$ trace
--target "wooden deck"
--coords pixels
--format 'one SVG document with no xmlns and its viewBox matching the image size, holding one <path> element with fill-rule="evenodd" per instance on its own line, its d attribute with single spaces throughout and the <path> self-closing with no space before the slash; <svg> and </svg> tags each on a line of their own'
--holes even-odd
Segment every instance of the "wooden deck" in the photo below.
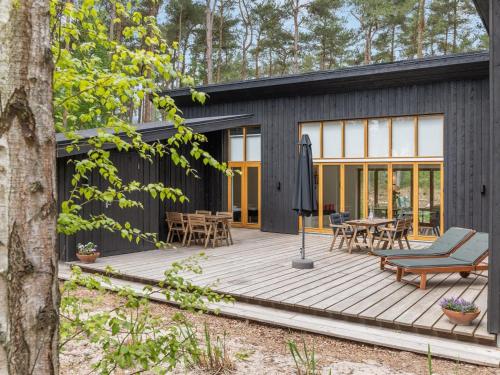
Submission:
<svg viewBox="0 0 500 375">
<path fill-rule="evenodd" d="M 394 272 L 379 270 L 378 259 L 361 250 L 348 254 L 344 249 L 328 252 L 331 236 L 308 234 L 306 239 L 307 257 L 315 260 L 315 268 L 311 270 L 291 269 L 291 259 L 297 256 L 300 243 L 299 236 L 263 232 L 246 229 L 233 229 L 235 245 L 206 250 L 196 247 L 149 251 L 102 258 L 95 264 L 85 266 L 86 270 L 103 271 L 108 265 L 119 271 L 125 279 L 147 283 L 151 283 L 161 279 L 165 269 L 173 262 L 204 251 L 208 258 L 200 262 L 204 272 L 200 275 L 187 275 L 195 284 L 204 285 L 216 283 L 214 290 L 231 295 L 241 301 L 304 313 L 318 315 L 463 340 L 473 341 L 493 345 L 497 338 L 486 331 L 487 314 L 487 277 L 472 275 L 467 279 L 463 279 L 457 274 L 445 274 L 431 275 L 428 280 L 428 289 L 421 290 L 410 284 L 396 282 Z M 443 315 L 437 302 L 444 296 L 459 296 L 474 301 L 481 309 L 482 313 L 473 326 L 454 326 Z M 414 249 L 426 244 L 413 242 Z M 416 276 L 407 276 L 408 281 L 416 280 Z"/>
</svg>

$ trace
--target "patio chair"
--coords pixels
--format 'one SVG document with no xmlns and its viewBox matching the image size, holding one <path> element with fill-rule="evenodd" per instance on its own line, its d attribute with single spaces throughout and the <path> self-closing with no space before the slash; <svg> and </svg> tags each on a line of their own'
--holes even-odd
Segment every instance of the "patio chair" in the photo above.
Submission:
<svg viewBox="0 0 500 375">
<path fill-rule="evenodd" d="M 211 215 L 211 211 L 207 210 L 196 210 L 195 212 L 196 214 L 205 215 Z"/>
<path fill-rule="evenodd" d="M 397 220 L 396 223 L 391 226 L 383 227 L 378 229 L 378 233 L 374 236 L 374 240 L 378 240 L 377 248 L 379 248 L 381 243 L 384 243 L 384 250 L 388 246 L 392 249 L 397 241 L 400 249 L 404 249 L 403 239 L 406 243 L 409 250 L 411 248 L 408 238 L 408 235 L 412 225 L 412 219 L 410 218 L 404 217 Z"/>
<path fill-rule="evenodd" d="M 167 243 L 173 242 L 174 236 L 177 236 L 179 242 L 181 242 L 184 247 L 187 231 L 187 226 L 183 218 L 183 214 L 178 212 L 166 212 L 166 221 L 168 230 L 167 239 L 166 238 Z"/>
<path fill-rule="evenodd" d="M 223 227 L 224 225 L 224 230 L 226 231 L 226 235 L 231 245 L 234 244 L 233 242 L 231 230 L 232 228 L 233 216 L 232 212 L 225 212 L 217 211 L 215 216 L 220 216 L 225 217 L 228 219 L 222 222 Z"/>
<path fill-rule="evenodd" d="M 330 247 L 330 251 L 332 251 L 336 241 L 339 236 L 341 237 L 341 241 L 337 249 L 341 249 L 345 241 L 347 243 L 354 240 L 358 244 L 357 238 L 361 236 L 366 243 L 366 229 L 358 229 L 355 236 L 355 232 L 353 228 L 349 225 L 344 222 L 347 217 L 347 221 L 350 215 L 347 211 L 343 213 L 333 213 L 329 215 L 329 225 L 333 231 L 333 239 Z"/>
<path fill-rule="evenodd" d="M 188 229 L 189 233 L 187 242 L 187 246 L 190 246 L 193 236 L 196 244 L 199 239 L 204 243 L 204 247 L 206 248 L 210 239 L 210 235 L 212 226 L 210 222 L 208 222 L 205 215 L 195 214 L 188 214 Z"/>
<path fill-rule="evenodd" d="M 447 256 L 443 257 L 422 258 L 402 259 L 391 259 L 387 261 L 397 268 L 397 281 L 402 281 L 402 277 L 407 273 L 420 274 L 420 281 L 419 288 L 426 289 L 427 273 L 452 273 L 459 272 L 464 279 L 472 272 L 488 270 L 488 264 L 482 261 L 487 257 L 489 248 L 487 233 L 478 232 L 474 235 L 455 251 Z"/>
<path fill-rule="evenodd" d="M 380 257 L 380 268 L 383 270 L 388 259 L 414 258 L 427 257 L 440 257 L 445 256 L 456 250 L 472 236 L 475 232 L 474 230 L 470 229 L 455 227 L 451 227 L 440 237 L 435 240 L 431 245 L 426 248 L 413 250 L 375 250 L 373 254 Z"/>
</svg>

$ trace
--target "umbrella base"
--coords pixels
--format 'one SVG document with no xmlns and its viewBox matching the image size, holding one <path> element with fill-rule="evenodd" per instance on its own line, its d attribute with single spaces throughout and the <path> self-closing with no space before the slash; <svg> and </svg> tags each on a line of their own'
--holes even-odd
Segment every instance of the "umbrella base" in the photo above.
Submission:
<svg viewBox="0 0 500 375">
<path fill-rule="evenodd" d="M 292 268 L 301 269 L 310 269 L 314 268 L 314 263 L 312 260 L 308 259 L 305 259 L 297 258 L 292 260 Z"/>
</svg>

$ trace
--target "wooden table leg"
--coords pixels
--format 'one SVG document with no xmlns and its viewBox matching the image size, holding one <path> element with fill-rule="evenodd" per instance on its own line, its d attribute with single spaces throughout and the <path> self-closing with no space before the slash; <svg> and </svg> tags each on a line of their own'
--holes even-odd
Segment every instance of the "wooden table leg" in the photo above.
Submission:
<svg viewBox="0 0 500 375">
<path fill-rule="evenodd" d="M 231 227 L 230 223 L 227 223 L 227 227 L 228 235 L 230 242 L 231 245 L 235 244 L 234 243 L 232 237 L 231 231 Z"/>
<path fill-rule="evenodd" d="M 349 242 L 348 251 L 350 255 L 352 252 L 352 247 L 357 235 L 357 226 L 354 226 L 353 229 L 354 229 L 353 234 L 350 241 Z"/>
<path fill-rule="evenodd" d="M 210 240 L 210 236 L 212 225 L 209 225 L 208 230 L 207 234 L 206 232 L 206 237 L 204 247 L 206 249 Z"/>
<path fill-rule="evenodd" d="M 370 227 L 367 228 L 368 244 L 370 252 L 373 252 L 373 234 Z"/>
</svg>

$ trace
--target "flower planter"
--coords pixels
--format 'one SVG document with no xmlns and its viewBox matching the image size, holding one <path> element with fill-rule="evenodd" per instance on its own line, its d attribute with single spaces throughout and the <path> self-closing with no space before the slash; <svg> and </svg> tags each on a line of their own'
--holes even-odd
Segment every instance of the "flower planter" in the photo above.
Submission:
<svg viewBox="0 0 500 375">
<path fill-rule="evenodd" d="M 480 312 L 479 308 L 477 311 L 473 312 L 469 312 L 465 313 L 457 311 L 454 311 L 443 308 L 443 312 L 448 318 L 452 323 L 459 325 L 471 325 L 472 321 L 477 318 L 480 313 Z"/>
<path fill-rule="evenodd" d="M 93 254 L 88 254 L 88 255 L 76 253 L 76 255 L 81 262 L 84 263 L 94 263 L 101 253 L 97 252 Z"/>
</svg>

